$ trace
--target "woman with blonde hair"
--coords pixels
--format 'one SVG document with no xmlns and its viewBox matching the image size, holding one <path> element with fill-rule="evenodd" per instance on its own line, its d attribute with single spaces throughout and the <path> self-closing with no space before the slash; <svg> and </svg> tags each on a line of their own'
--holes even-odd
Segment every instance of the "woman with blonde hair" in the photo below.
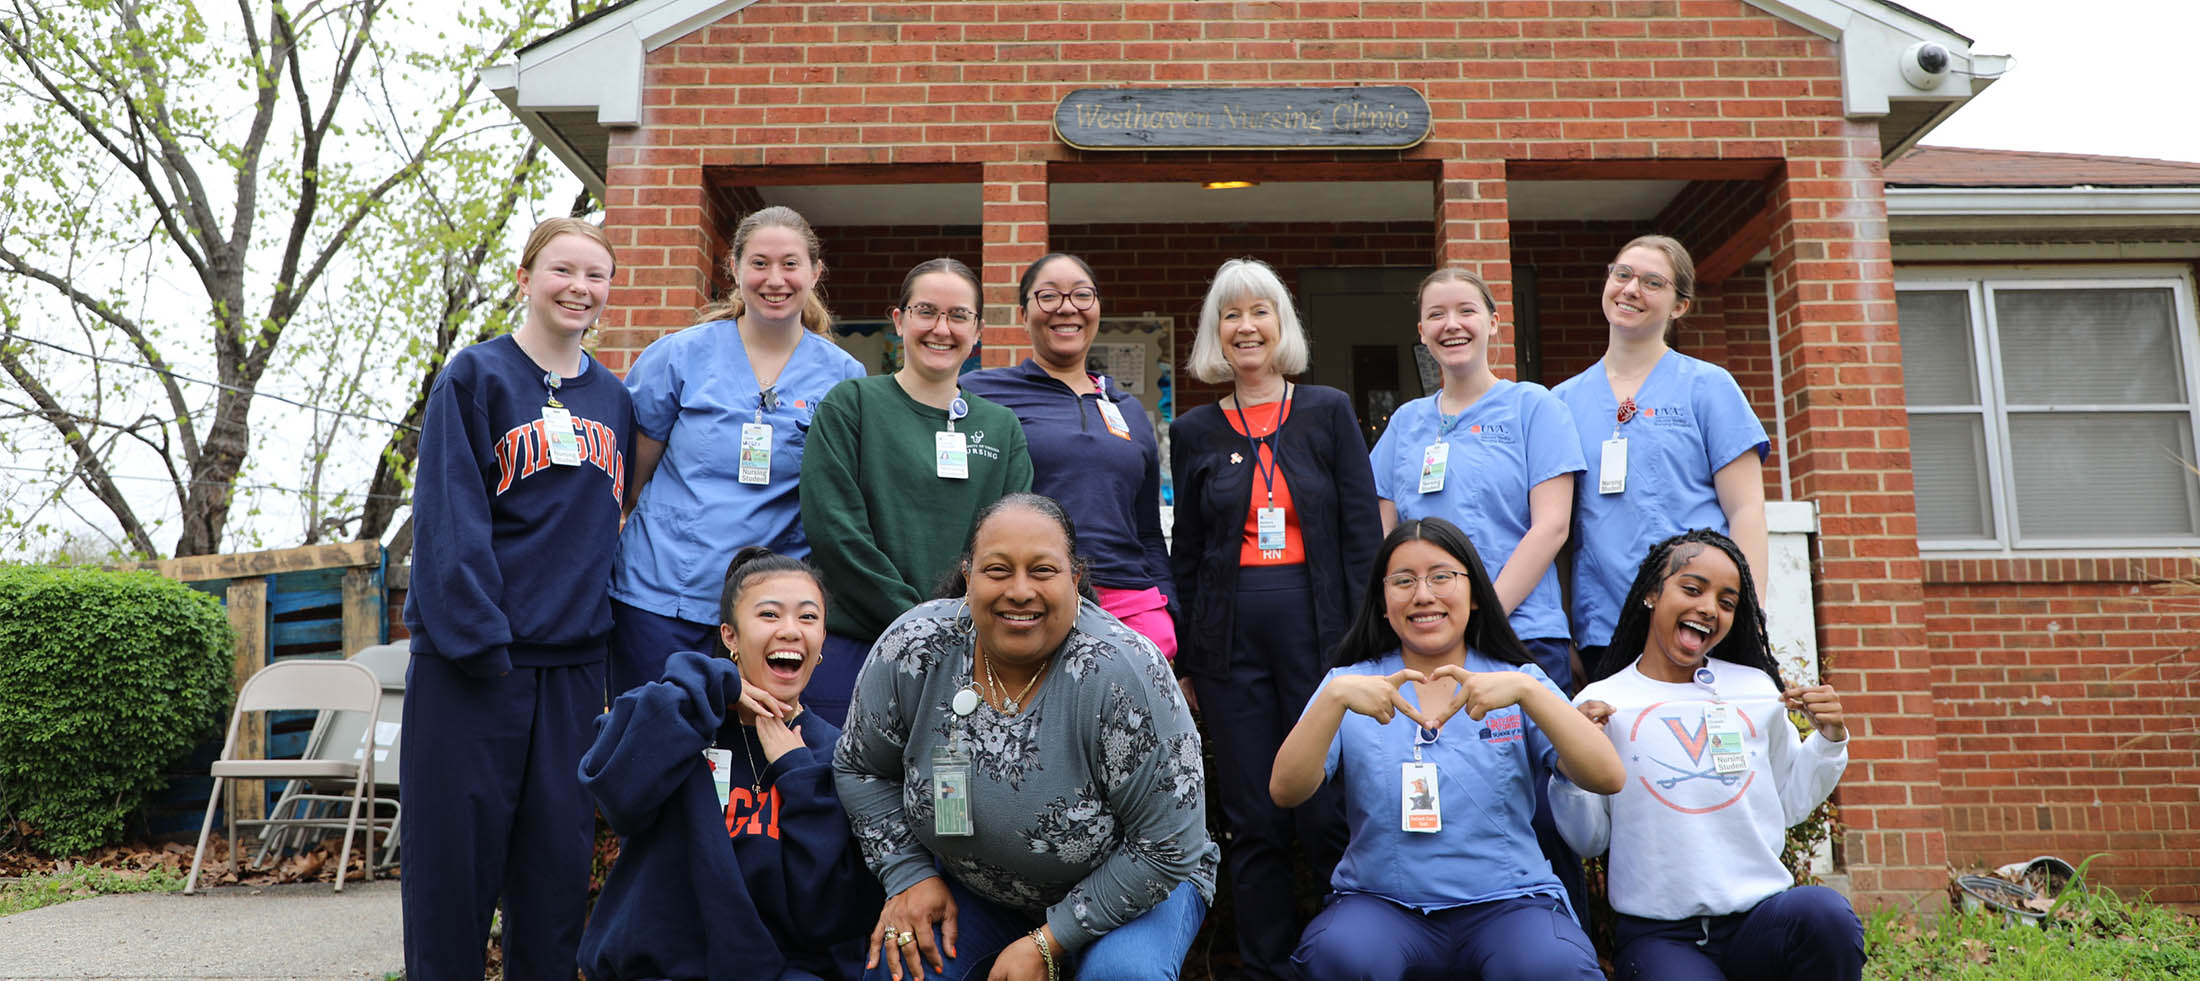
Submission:
<svg viewBox="0 0 2200 981">
<path fill-rule="evenodd" d="M 1574 638 L 1589 674 L 1602 677 L 1597 661 L 1604 656 L 1641 556 L 1656 542 L 1693 528 L 1711 528 L 1733 537 L 1754 573 L 1763 576 L 1768 549 L 1761 464 L 1770 447 L 1766 431 L 1733 377 L 1721 367 L 1672 350 L 1667 339 L 1671 325 L 1690 309 L 1695 293 L 1694 265 L 1685 247 L 1670 237 L 1646 234 L 1628 243 L 1609 266 L 1601 301 L 1609 327 L 1608 349 L 1600 362 L 1553 389 L 1573 415 L 1584 459 L 1591 464 L 1575 495 L 1572 607 Z"/>
<path fill-rule="evenodd" d="M 702 322 L 652 343 L 637 359 L 625 380 L 635 402 L 637 419 L 636 475 L 624 502 L 629 511 L 611 587 L 614 618 L 611 694 L 660 678 L 670 652 L 717 650 L 717 587 L 736 543 L 754 542 L 800 560 L 811 552 L 800 519 L 798 487 L 805 438 L 818 404 L 835 384 L 866 374 L 860 363 L 828 340 L 830 316 L 816 289 L 825 272 L 820 241 L 806 220 L 790 208 L 774 206 L 750 214 L 736 226 L 728 262 L 736 288 L 724 301 L 701 312 Z"/>
<path fill-rule="evenodd" d="M 1287 379 L 1307 367 L 1308 346 L 1290 296 L 1271 266 L 1252 258 L 1223 263 L 1207 292 L 1187 369 L 1205 383 L 1230 383 L 1230 396 L 1186 413 L 1171 426 L 1171 454 L 1176 500 L 1172 559 L 1182 609 L 1177 670 L 1190 678 L 1214 745 L 1214 781 L 1231 836 L 1223 857 L 1235 901 L 1238 942 L 1247 977 L 1284 977 L 1301 925 L 1291 866 L 1293 852 L 1304 850 L 1317 880 L 1326 878 L 1343 846 L 1344 828 L 1338 796 L 1327 790 L 1293 811 L 1278 807 L 1268 795 L 1271 760 L 1323 677 L 1329 653 L 1344 635 L 1371 569 L 1382 532 L 1365 442 L 1347 395 L 1333 388 L 1295 385 Z"/>
</svg>

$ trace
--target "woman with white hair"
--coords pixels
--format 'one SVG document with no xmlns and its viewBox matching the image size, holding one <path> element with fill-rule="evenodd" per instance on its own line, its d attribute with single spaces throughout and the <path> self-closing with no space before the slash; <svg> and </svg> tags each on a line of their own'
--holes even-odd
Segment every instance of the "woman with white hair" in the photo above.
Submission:
<svg viewBox="0 0 2200 981">
<path fill-rule="evenodd" d="M 1326 881 L 1343 847 L 1341 800 L 1328 788 L 1291 811 L 1276 806 L 1267 792 L 1274 755 L 1318 686 L 1362 596 L 1382 533 L 1367 448 L 1347 394 L 1332 388 L 1295 385 L 1287 379 L 1308 366 L 1308 346 L 1290 297 L 1271 266 L 1252 258 L 1223 263 L 1206 294 L 1187 370 L 1204 383 L 1231 385 L 1231 395 L 1183 414 L 1171 427 L 1171 462 L 1176 497 L 1172 560 L 1181 609 L 1177 670 L 1191 679 L 1214 752 L 1213 782 L 1231 835 L 1223 853 L 1246 978 L 1289 977 L 1288 960 L 1304 925 L 1293 884 Z M 1292 852 L 1301 850 L 1315 866 L 1307 878 L 1292 875 Z"/>
</svg>

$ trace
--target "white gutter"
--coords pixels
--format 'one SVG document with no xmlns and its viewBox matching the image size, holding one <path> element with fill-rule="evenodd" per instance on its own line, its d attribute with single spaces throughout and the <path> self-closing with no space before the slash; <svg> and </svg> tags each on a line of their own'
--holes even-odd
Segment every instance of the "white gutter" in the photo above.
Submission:
<svg viewBox="0 0 2200 981">
<path fill-rule="evenodd" d="M 1936 216 L 1963 217 L 2032 216 L 2146 217 L 2151 216 L 2191 218 L 2200 214 L 2200 186 L 2190 188 L 2074 187 L 2025 188 L 1886 187 L 1885 194 L 1889 218 Z"/>
</svg>

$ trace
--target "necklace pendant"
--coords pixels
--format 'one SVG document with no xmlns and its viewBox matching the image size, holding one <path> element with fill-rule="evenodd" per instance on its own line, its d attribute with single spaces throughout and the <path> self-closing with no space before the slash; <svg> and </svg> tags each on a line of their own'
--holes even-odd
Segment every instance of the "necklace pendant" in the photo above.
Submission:
<svg viewBox="0 0 2200 981">
<path fill-rule="evenodd" d="M 1020 704 L 1016 698 L 1011 697 L 1004 700 L 1004 710 L 1006 714 L 1012 715 L 1017 713 Z"/>
</svg>

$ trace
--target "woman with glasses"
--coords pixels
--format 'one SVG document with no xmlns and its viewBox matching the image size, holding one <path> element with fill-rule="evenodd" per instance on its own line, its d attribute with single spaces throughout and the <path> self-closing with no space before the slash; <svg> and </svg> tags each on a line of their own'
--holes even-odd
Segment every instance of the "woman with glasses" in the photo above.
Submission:
<svg viewBox="0 0 2200 981">
<path fill-rule="evenodd" d="M 1564 773 L 1574 786 L 1600 794 L 1620 791 L 1626 772 L 1613 746 L 1536 666 L 1509 625 L 1491 578 L 1462 530 L 1441 518 L 1401 522 L 1383 541 L 1370 585 L 1331 670 L 1276 756 L 1269 790 L 1280 807 L 1298 804 L 1328 782 L 1342 785 L 1350 837 L 1326 906 L 1306 931 L 1292 960 L 1303 977 L 1330 980 L 1429 977 L 1602 979 L 1589 939 L 1569 914 L 1562 886 L 1545 862 L 1530 824 L 1538 771 Z"/>
<path fill-rule="evenodd" d="M 1289 295 L 1272 268 L 1256 259 L 1235 259 L 1220 266 L 1206 295 L 1187 370 L 1204 383 L 1231 385 L 1229 397 L 1187 412 L 1172 425 L 1171 457 L 1176 497 L 1173 566 L 1185 616 L 1177 672 L 1191 678 L 1214 752 L 1213 778 L 1230 836 L 1224 850 L 1244 977 L 1284 977 L 1302 918 L 1294 893 L 1293 856 L 1303 857 L 1315 879 L 1327 875 L 1344 841 L 1338 797 L 1327 793 L 1295 810 L 1279 808 L 1267 793 L 1271 760 L 1320 680 L 1327 654 L 1343 635 L 1372 565 L 1381 530 L 1366 447 L 1348 395 L 1333 388 L 1293 385 L 1287 378 L 1306 369 L 1309 348 Z"/>
<path fill-rule="evenodd" d="M 1588 470 L 1576 489 L 1572 589 L 1573 636 L 1589 674 L 1601 677 L 1599 668 L 1641 556 L 1655 543 L 1679 532 L 1708 527 L 1732 536 L 1758 575 L 1766 568 L 1767 536 L 1761 466 L 1770 446 L 1766 431 L 1732 376 L 1722 368 L 1672 350 L 1666 341 L 1670 325 L 1687 312 L 1694 297 L 1694 266 L 1686 248 L 1670 237 L 1649 234 L 1629 242 L 1608 268 L 1601 303 L 1610 328 L 1607 352 L 1597 364 L 1553 389 L 1572 414 Z"/>
<path fill-rule="evenodd" d="M 862 365 L 828 340 L 830 316 L 815 288 L 825 272 L 819 239 L 804 218 L 790 208 L 773 206 L 750 214 L 737 225 L 728 262 L 737 291 L 700 314 L 703 322 L 654 342 L 637 358 L 626 379 L 638 416 L 634 474 L 623 503 L 629 509 L 610 586 L 614 623 L 609 678 L 612 695 L 658 679 L 672 651 L 717 651 L 718 598 L 723 575 L 737 544 L 754 542 L 799 560 L 811 552 L 800 518 L 797 487 L 805 439 L 818 403 L 835 384 L 865 375 Z"/>
<path fill-rule="evenodd" d="M 1159 517 L 1160 457 L 1155 431 L 1140 402 L 1109 378 L 1088 372 L 1087 358 L 1099 326 L 1101 303 L 1090 266 L 1077 256 L 1057 253 L 1040 258 L 1024 270 L 1018 294 L 1034 354 L 1018 365 L 972 373 L 962 378 L 964 389 L 1010 408 L 1020 420 L 1030 448 L 1034 491 L 1058 501 L 1076 522 L 1085 559 L 1102 608 L 1156 644 L 1167 658 L 1174 659 L 1178 642 L 1170 610 L 1175 592 Z"/>
<path fill-rule="evenodd" d="M 872 644 L 891 622 L 930 596 L 952 568 L 979 510 L 1005 494 L 1030 490 L 1032 468 L 1022 427 L 1009 409 L 960 388 L 957 375 L 977 342 L 981 289 L 969 266 L 948 257 L 918 263 L 905 277 L 892 319 L 903 346 L 903 364 L 895 374 L 852 379 L 836 386 L 819 405 L 802 462 L 801 520 L 816 549 L 812 558 L 833 600 L 822 660 L 805 695 L 806 706 L 836 726 L 842 726 L 856 675 Z"/>
</svg>

